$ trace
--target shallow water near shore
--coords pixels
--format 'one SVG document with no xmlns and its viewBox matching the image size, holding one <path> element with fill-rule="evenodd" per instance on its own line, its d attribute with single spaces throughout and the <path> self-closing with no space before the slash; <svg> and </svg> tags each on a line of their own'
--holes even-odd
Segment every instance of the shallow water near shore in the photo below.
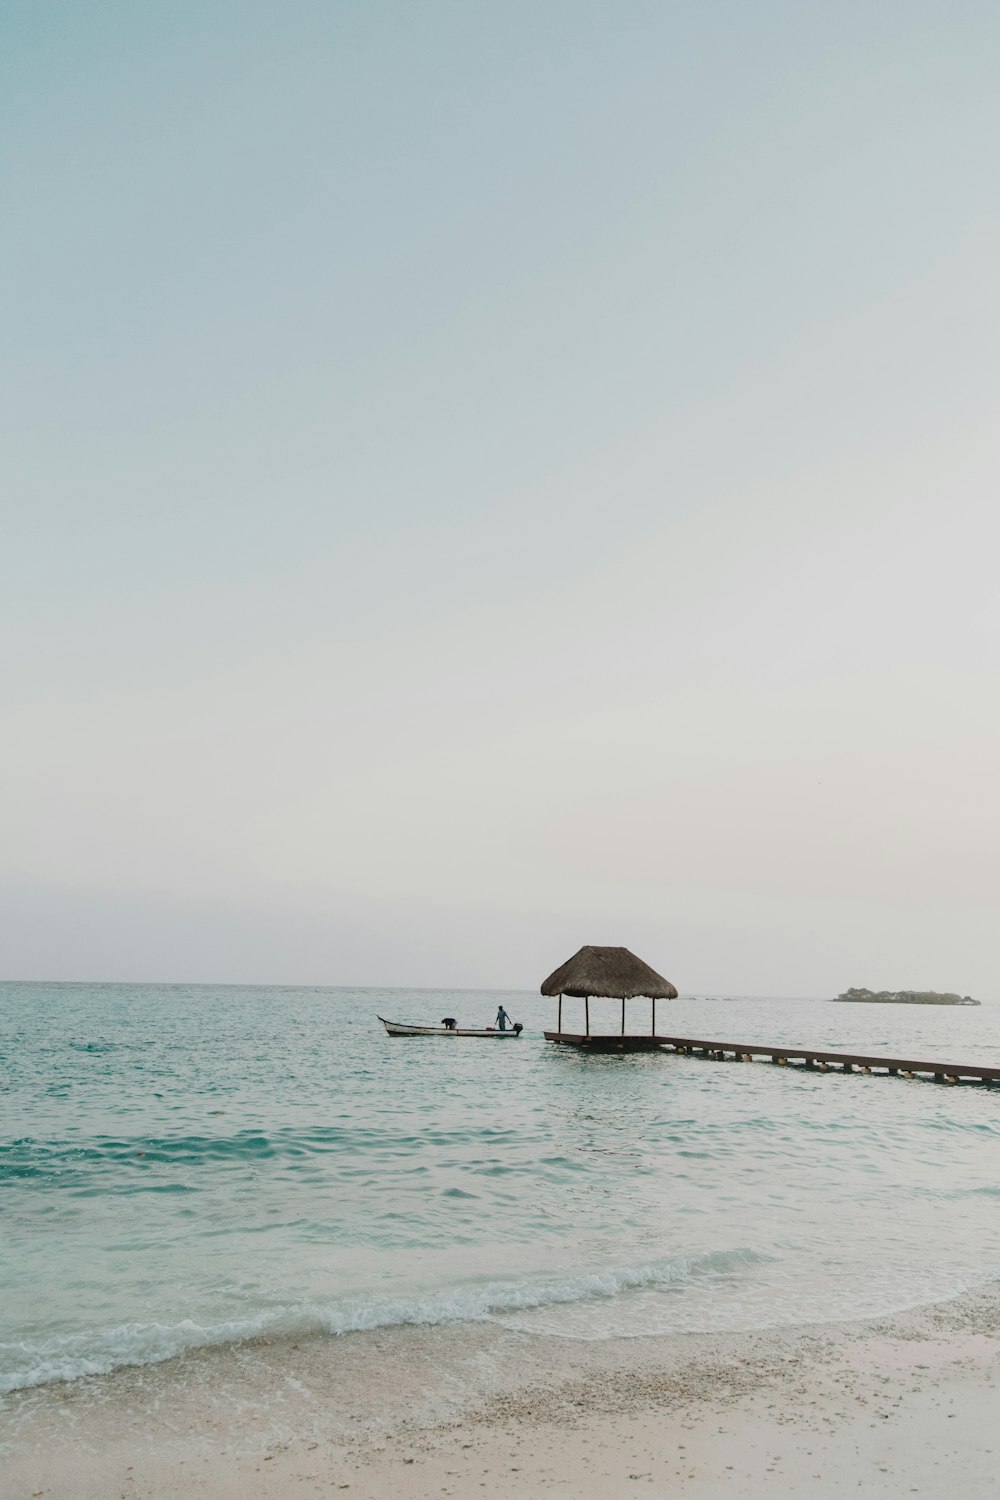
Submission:
<svg viewBox="0 0 1000 1500">
<path fill-rule="evenodd" d="M 955 1295 L 1000 1274 L 1000 1090 L 649 1055 L 584 1057 L 541 1040 L 555 1007 L 536 996 L 469 992 L 6 984 L 0 997 L 0 1391 L 101 1372 L 235 1339 L 488 1320 L 521 1331 L 587 1340 L 678 1331 L 729 1330 L 876 1316 Z M 800 1000 L 683 998 L 661 1008 L 660 1027 L 676 1033 L 1000 1064 L 1000 1008 L 869 1007 Z M 375 1016 L 432 1023 L 451 1013 L 464 1024 L 490 1024 L 499 1002 L 527 1028 L 518 1042 L 389 1040 Z M 594 1029 L 615 1029 L 619 1009 L 608 1001 L 591 1007 Z M 648 1025 L 648 1003 L 634 1003 L 635 1027 Z"/>
</svg>

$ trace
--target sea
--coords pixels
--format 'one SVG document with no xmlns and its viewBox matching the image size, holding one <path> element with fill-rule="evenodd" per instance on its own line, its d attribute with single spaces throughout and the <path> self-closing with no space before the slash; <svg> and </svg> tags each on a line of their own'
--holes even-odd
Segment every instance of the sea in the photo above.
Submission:
<svg viewBox="0 0 1000 1500">
<path fill-rule="evenodd" d="M 0 1393 L 170 1360 L 186 1351 L 264 1336 L 329 1337 L 416 1325 L 493 1323 L 556 1339 L 594 1340 L 854 1320 L 939 1302 L 1000 1278 L 1000 1088 L 718 1062 L 670 1054 L 586 1055 L 544 1041 L 556 1004 L 531 993 L 446 990 L 7 983 L 0 986 Z M 1000 1009 L 839 1004 L 810 999 L 686 996 L 658 1006 L 659 1029 L 672 1034 L 1000 1064 Z M 489 1026 L 500 1003 L 525 1029 L 517 1041 L 390 1039 L 378 1019 Z M 617 1029 L 618 1005 L 592 1001 L 592 1029 Z M 649 1027 L 649 1003 L 629 1004 L 635 1029 Z M 567 1028 L 582 1002 L 564 1001 Z"/>
</svg>

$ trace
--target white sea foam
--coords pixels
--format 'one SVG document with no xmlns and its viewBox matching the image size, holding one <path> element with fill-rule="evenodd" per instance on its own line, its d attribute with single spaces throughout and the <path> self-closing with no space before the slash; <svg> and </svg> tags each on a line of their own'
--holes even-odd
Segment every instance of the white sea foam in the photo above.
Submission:
<svg viewBox="0 0 1000 1500">
<path fill-rule="evenodd" d="M 138 1323 L 54 1337 L 44 1341 L 0 1344 L 0 1393 L 111 1372 L 118 1368 L 157 1364 L 190 1351 L 267 1336 L 341 1335 L 390 1327 L 423 1326 L 502 1320 L 526 1331 L 575 1338 L 601 1338 L 772 1326 L 777 1323 L 825 1322 L 897 1313 L 957 1296 L 996 1273 L 971 1271 L 963 1276 L 895 1280 L 890 1276 L 852 1289 L 852 1306 L 841 1295 L 836 1311 L 816 1300 L 815 1291 L 789 1286 L 777 1261 L 750 1249 L 739 1249 L 521 1283 L 493 1282 L 460 1286 L 409 1297 L 352 1298 L 327 1306 L 307 1302 L 262 1310 L 255 1315 L 204 1325 L 188 1318 L 175 1324 Z M 686 1294 L 666 1309 L 657 1295 L 673 1291 Z M 770 1305 L 770 1294 L 780 1288 L 781 1308 Z M 761 1284 L 760 1272 L 771 1272 Z"/>
<path fill-rule="evenodd" d="M 322 1333 L 337 1335 L 394 1326 L 432 1325 L 489 1320 L 507 1314 L 597 1299 L 612 1299 L 631 1292 L 663 1290 L 701 1278 L 730 1277 L 767 1259 L 748 1248 L 689 1257 L 677 1257 L 640 1266 L 615 1268 L 523 1283 L 491 1282 L 458 1286 L 407 1297 L 353 1298 L 328 1306 L 311 1303 L 269 1308 L 251 1316 L 203 1325 L 188 1318 L 172 1325 L 157 1323 L 127 1323 L 116 1327 L 56 1336 L 41 1342 L 0 1343 L 0 1392 L 85 1376 L 107 1374 L 119 1367 L 155 1364 L 194 1349 L 252 1339 L 259 1336 Z"/>
</svg>

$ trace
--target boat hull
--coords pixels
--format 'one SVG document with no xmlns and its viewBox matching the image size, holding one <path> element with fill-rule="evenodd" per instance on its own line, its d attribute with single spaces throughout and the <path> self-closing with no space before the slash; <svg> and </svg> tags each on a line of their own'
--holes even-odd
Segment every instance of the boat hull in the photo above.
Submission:
<svg viewBox="0 0 1000 1500">
<path fill-rule="evenodd" d="M 431 1027 L 392 1022 L 378 1016 L 390 1037 L 459 1037 L 481 1039 L 515 1039 L 521 1035 L 520 1028 L 501 1031 L 497 1029 L 487 1029 Z"/>
</svg>

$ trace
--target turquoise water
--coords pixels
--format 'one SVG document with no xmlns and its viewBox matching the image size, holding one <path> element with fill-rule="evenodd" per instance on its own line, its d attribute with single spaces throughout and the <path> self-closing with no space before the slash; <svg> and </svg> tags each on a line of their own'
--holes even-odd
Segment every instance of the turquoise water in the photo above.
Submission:
<svg viewBox="0 0 1000 1500">
<path fill-rule="evenodd" d="M 0 984 L 0 1391 L 164 1358 L 188 1348 L 267 1332 L 342 1331 L 398 1324 L 493 1319 L 541 1333 L 582 1338 L 851 1318 L 943 1299 L 1000 1272 L 1000 1089 L 821 1074 L 664 1056 L 584 1057 L 541 1040 L 555 1007 L 534 995 L 418 991 Z M 801 1043 L 1000 1064 L 1000 1010 L 843 1006 L 811 1001 L 682 999 L 661 1007 L 661 1029 L 728 1040 Z M 375 1018 L 491 1023 L 500 999 L 527 1030 L 518 1042 L 390 1040 Z M 615 1029 L 618 1007 L 595 1002 L 594 1029 Z M 635 1002 L 636 1025 L 648 1023 L 647 1002 Z"/>
</svg>

